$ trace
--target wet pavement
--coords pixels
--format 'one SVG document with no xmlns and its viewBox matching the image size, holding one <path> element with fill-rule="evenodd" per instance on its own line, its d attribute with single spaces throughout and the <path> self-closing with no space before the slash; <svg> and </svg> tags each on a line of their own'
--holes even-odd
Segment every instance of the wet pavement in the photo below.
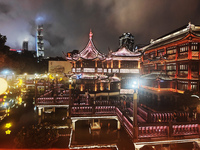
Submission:
<svg viewBox="0 0 200 150">
<path fill-rule="evenodd" d="M 92 131 L 90 128 L 91 119 L 90 121 L 86 120 L 78 121 L 76 123 L 76 130 L 72 132 L 71 128 L 55 129 L 53 130 L 58 130 L 59 136 L 58 140 L 51 145 L 52 148 L 68 148 L 69 144 L 71 147 L 96 146 L 102 145 L 100 146 L 117 146 L 119 150 L 130 150 L 134 149 L 134 145 L 131 139 L 123 128 L 122 126 L 120 130 L 117 130 L 117 124 L 116 120 L 101 119 L 101 130 L 96 130 Z M 14 138 L 21 129 L 23 127 L 28 127 L 32 125 L 37 125 L 39 121 L 39 118 L 32 102 L 32 98 L 24 99 L 26 103 L 26 107 L 23 105 L 18 105 L 10 110 L 9 115 L 5 119 L 0 122 L 0 148 L 6 148 L 8 149 L 15 148 Z M 66 118 L 67 110 L 66 108 L 56 108 L 55 113 L 42 114 L 41 119 L 41 124 L 46 122 L 54 126 L 67 126 L 67 122 Z M 185 144 L 175 144 L 171 146 L 171 149 L 184 150 L 188 149 L 189 150 L 193 147 L 192 143 L 187 143 Z M 6 123 L 10 123 L 12 127 L 6 128 Z M 7 130 L 9 130 L 12 132 L 8 135 L 5 135 Z M 161 146 L 155 146 L 156 149 L 161 149 Z"/>
</svg>

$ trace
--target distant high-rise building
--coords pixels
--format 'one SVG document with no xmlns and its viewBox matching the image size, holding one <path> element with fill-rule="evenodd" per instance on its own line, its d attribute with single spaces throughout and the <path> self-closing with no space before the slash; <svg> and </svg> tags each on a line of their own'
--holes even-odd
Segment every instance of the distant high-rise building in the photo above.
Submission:
<svg viewBox="0 0 200 150">
<path fill-rule="evenodd" d="M 43 25 L 39 25 L 37 26 L 36 37 L 36 47 L 37 57 L 42 57 L 43 59 L 44 55 L 44 49 L 43 34 Z"/>
<path fill-rule="evenodd" d="M 120 47 L 119 45 L 120 48 L 124 47 L 132 51 L 133 51 L 134 40 L 134 36 L 130 33 L 123 33 L 123 35 L 119 37 L 119 43 Z"/>
<path fill-rule="evenodd" d="M 26 39 L 24 42 L 23 40 L 22 49 L 24 50 L 28 50 L 28 41 Z"/>
</svg>

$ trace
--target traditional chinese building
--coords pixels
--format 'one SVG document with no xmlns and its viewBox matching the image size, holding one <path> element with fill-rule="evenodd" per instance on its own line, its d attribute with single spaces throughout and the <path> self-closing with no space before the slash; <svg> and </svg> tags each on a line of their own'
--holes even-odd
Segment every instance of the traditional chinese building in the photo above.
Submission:
<svg viewBox="0 0 200 150">
<path fill-rule="evenodd" d="M 199 83 L 200 67 L 200 56 L 199 52 L 200 48 L 200 26 L 196 26 L 190 23 L 189 24 L 178 29 L 174 31 L 155 40 L 151 40 L 150 44 L 140 49 L 143 53 L 141 60 L 141 74 L 144 76 L 141 76 L 141 91 L 143 91 L 143 95 L 149 94 L 153 97 L 157 97 L 158 101 L 162 95 L 168 95 L 169 98 L 175 94 L 173 93 L 183 93 L 187 90 L 195 92 L 199 92 L 199 88 L 200 82 Z"/>
<path fill-rule="evenodd" d="M 90 31 L 89 35 L 89 39 L 88 43 L 84 49 L 80 51 L 74 51 L 67 54 L 66 59 L 70 61 L 72 65 L 72 73 L 75 74 L 71 77 L 76 78 L 76 84 L 81 92 L 86 90 L 91 91 L 120 91 L 120 89 L 132 89 L 131 85 L 130 83 L 134 80 L 132 79 L 139 76 L 139 57 L 142 53 L 130 51 L 125 45 L 128 44 L 130 48 L 130 42 L 133 43 L 132 39 L 124 38 L 124 40 L 120 40 L 121 46 L 116 52 L 110 51 L 107 56 L 98 51 L 94 44 L 92 40 L 93 33 Z M 122 39 L 122 37 L 119 38 Z"/>
</svg>

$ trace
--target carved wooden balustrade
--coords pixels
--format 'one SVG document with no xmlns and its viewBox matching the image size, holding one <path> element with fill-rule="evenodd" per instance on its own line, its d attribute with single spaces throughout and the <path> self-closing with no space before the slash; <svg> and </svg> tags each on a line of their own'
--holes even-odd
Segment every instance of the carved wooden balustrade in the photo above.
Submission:
<svg viewBox="0 0 200 150">
<path fill-rule="evenodd" d="M 38 97 L 40 98 L 36 98 L 36 105 L 69 105 L 69 97 Z"/>
<path fill-rule="evenodd" d="M 88 115 L 86 114 L 95 115 L 100 115 L 107 114 L 114 115 L 115 113 L 115 106 L 90 106 L 92 105 L 88 106 L 90 105 L 86 106 L 88 105 L 81 106 L 83 105 L 73 105 L 71 109 L 71 115 Z"/>
</svg>

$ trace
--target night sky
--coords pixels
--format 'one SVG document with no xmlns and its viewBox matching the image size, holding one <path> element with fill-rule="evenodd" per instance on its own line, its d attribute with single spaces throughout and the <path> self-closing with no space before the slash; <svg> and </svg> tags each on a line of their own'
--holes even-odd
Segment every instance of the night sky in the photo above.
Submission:
<svg viewBox="0 0 200 150">
<path fill-rule="evenodd" d="M 66 53 L 75 49 L 78 50 L 82 50 L 86 45 L 88 41 L 88 35 L 91 28 L 92 30 L 94 43 L 99 51 L 108 54 L 108 48 L 114 51 L 118 48 L 119 44 L 118 39 L 124 32 L 129 32 L 133 34 L 135 38 L 135 44 L 148 44 L 151 39 L 155 39 L 182 26 L 186 25 L 190 22 L 196 25 L 200 25 L 200 0 L 0 0 L 0 33 L 7 36 L 7 40 L 6 45 L 17 49 L 22 48 L 22 43 L 24 39 L 29 39 L 29 50 L 35 50 L 35 44 L 36 24 L 41 22 L 44 26 L 45 52 L 45 57 L 50 56 L 63 56 L 62 51 Z"/>
</svg>

